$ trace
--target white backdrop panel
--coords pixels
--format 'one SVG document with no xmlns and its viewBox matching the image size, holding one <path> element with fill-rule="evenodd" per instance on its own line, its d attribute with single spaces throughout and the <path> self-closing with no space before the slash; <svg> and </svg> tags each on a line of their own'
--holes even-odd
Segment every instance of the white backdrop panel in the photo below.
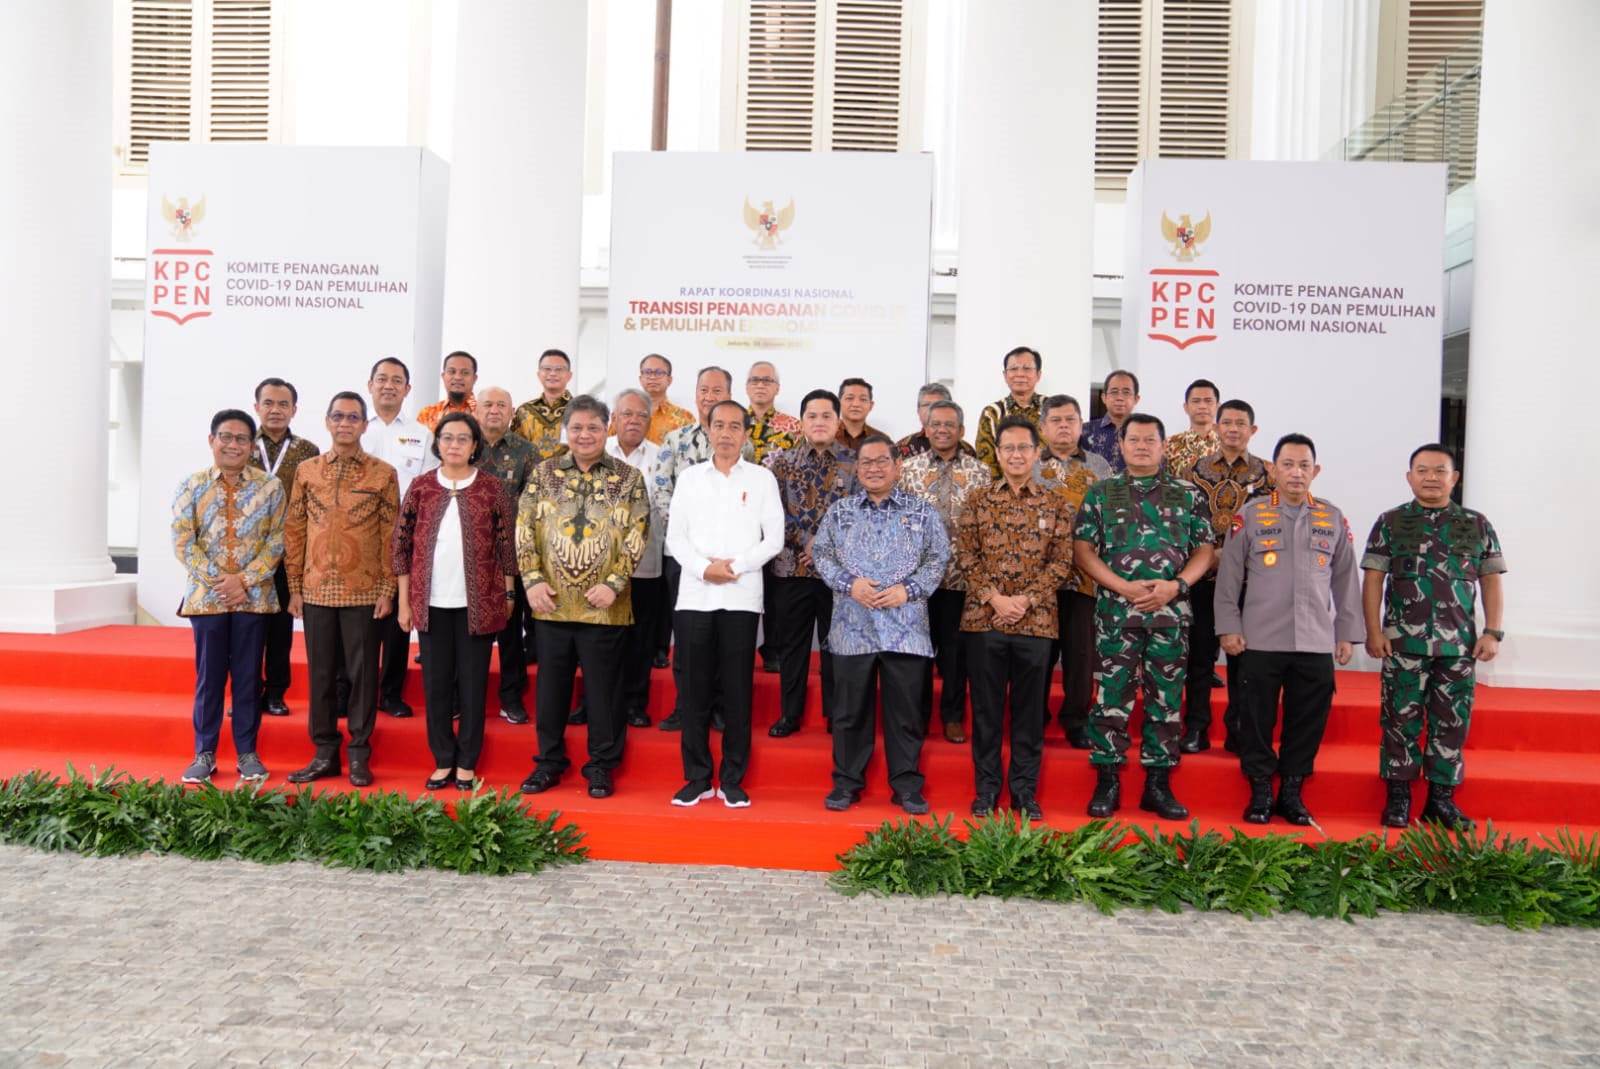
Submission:
<svg viewBox="0 0 1600 1069">
<path fill-rule="evenodd" d="M 645 354 L 660 352 L 674 361 L 673 401 L 692 409 L 695 370 L 705 365 L 722 365 L 734 374 L 736 399 L 743 401 L 744 372 L 755 359 L 772 360 L 784 384 L 777 406 L 793 415 L 804 392 L 817 386 L 835 390 L 843 377 L 863 376 L 873 383 L 876 404 L 869 422 L 898 435 L 915 429 L 915 394 L 927 371 L 933 165 L 929 156 L 831 153 L 619 153 L 614 157 L 607 381 L 610 392 L 637 383 L 638 362 Z M 774 218 L 775 233 L 747 218 L 746 203 L 758 217 L 765 207 Z"/>
</svg>

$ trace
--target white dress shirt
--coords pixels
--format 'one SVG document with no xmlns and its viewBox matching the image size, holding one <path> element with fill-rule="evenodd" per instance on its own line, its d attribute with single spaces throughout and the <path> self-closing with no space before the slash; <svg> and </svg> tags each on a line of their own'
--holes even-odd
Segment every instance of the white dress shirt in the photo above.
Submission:
<svg viewBox="0 0 1600 1069">
<path fill-rule="evenodd" d="M 442 516 L 435 541 L 429 597 L 430 607 L 450 609 L 466 608 L 468 604 L 461 519 L 456 498 L 452 495 Z M 475 468 L 467 478 L 452 483 L 437 470 L 432 474 L 445 489 L 463 490 L 472 485 L 479 474 Z"/>
<path fill-rule="evenodd" d="M 387 462 L 395 468 L 402 500 L 412 480 L 419 475 L 438 466 L 441 462 L 432 453 L 433 433 L 402 410 L 391 422 L 386 423 L 375 412 L 370 420 L 361 440 L 362 449 L 369 454 Z"/>
<path fill-rule="evenodd" d="M 726 475 L 717 469 L 714 460 L 689 467 L 678 474 L 667 525 L 666 551 L 683 566 L 676 609 L 694 611 L 733 610 L 763 612 L 762 566 L 778 554 L 783 544 L 784 513 L 775 476 L 765 468 L 740 459 Z M 709 583 L 702 576 L 713 558 L 731 559 L 735 583 Z"/>
<path fill-rule="evenodd" d="M 650 514 L 647 541 L 643 555 L 633 573 L 633 578 L 644 579 L 660 578 L 663 570 L 662 558 L 666 523 L 666 517 L 652 509 Z M 617 437 L 613 436 L 607 439 L 605 449 L 608 454 L 639 470 L 647 485 L 660 447 L 646 439 L 641 439 L 638 447 L 630 454 L 624 454 Z"/>
</svg>

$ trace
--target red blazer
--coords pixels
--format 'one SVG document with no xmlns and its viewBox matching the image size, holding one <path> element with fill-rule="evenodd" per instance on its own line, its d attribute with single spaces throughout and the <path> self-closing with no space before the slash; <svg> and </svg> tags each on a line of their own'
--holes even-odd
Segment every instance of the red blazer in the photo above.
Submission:
<svg viewBox="0 0 1600 1069">
<path fill-rule="evenodd" d="M 514 549 L 515 514 L 499 480 L 481 470 L 471 485 L 457 492 L 457 508 L 462 528 L 462 544 L 467 590 L 469 632 L 475 635 L 496 634 L 506 626 L 509 603 L 505 595 L 505 578 L 517 574 Z M 392 566 L 396 575 L 410 575 L 409 601 L 417 630 L 429 631 L 429 607 L 433 558 L 440 524 L 450 500 L 450 491 L 440 484 L 436 469 L 413 479 L 400 508 L 392 545 Z"/>
</svg>

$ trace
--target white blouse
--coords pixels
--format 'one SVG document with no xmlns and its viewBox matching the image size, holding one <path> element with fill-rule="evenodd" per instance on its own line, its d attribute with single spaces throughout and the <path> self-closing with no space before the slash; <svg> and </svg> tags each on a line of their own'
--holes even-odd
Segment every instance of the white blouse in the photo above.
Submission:
<svg viewBox="0 0 1600 1069">
<path fill-rule="evenodd" d="M 442 516 L 435 543 L 432 561 L 432 577 L 429 594 L 429 606 L 444 609 L 467 608 L 467 588 L 464 564 L 461 520 L 456 499 L 452 495 Z M 478 475 L 478 469 L 474 469 L 466 478 L 458 481 L 447 479 L 442 473 L 442 469 L 436 469 L 432 474 L 446 490 L 463 490 L 472 485 Z"/>
</svg>

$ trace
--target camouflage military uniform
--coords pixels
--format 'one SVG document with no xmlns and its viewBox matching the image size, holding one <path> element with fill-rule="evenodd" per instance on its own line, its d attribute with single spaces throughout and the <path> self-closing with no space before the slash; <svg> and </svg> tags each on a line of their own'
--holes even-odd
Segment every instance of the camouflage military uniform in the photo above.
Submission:
<svg viewBox="0 0 1600 1069">
<path fill-rule="evenodd" d="M 1468 733 L 1475 681 L 1473 651 L 1477 637 L 1475 606 L 1479 578 L 1506 571 L 1498 536 L 1484 515 L 1454 504 L 1431 510 L 1414 501 L 1382 514 L 1373 527 L 1361 564 L 1363 569 L 1386 573 L 1383 626 L 1393 648 L 1382 669 L 1382 743 L 1379 773 L 1387 780 L 1412 780 L 1423 774 L 1433 783 L 1455 787 L 1463 778 L 1462 750 Z M 1425 758 L 1419 741 L 1426 717 L 1428 738 Z"/>
<path fill-rule="evenodd" d="M 1091 764 L 1120 767 L 1130 744 L 1129 725 L 1136 689 L 1143 675 L 1145 704 L 1140 763 L 1149 768 L 1171 768 L 1178 762 L 1179 704 L 1184 682 L 1191 608 L 1186 598 L 1177 598 L 1153 613 L 1141 613 L 1122 597 L 1102 588 L 1096 606 L 1097 699 L 1090 715 Z M 1089 543 L 1112 572 L 1128 580 L 1174 580 L 1197 548 L 1212 544 L 1212 531 L 1202 497 L 1189 485 L 1166 475 L 1136 477 L 1121 475 L 1091 485 L 1079 510 L 1074 537 Z"/>
</svg>

